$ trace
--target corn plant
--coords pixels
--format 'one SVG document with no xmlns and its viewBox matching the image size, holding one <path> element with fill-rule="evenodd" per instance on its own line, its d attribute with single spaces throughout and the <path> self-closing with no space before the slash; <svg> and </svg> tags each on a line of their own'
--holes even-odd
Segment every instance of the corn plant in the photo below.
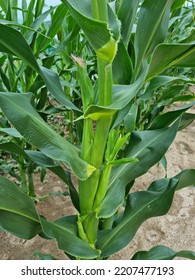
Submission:
<svg viewBox="0 0 195 280">
<path fill-rule="evenodd" d="M 175 0 L 115 1 L 99 0 L 62 0 L 87 40 L 95 59 L 97 82 L 89 75 L 88 68 L 81 52 L 72 54 L 72 59 L 76 65 L 81 96 L 82 106 L 78 107 L 65 96 L 61 81 L 55 72 L 40 65 L 28 43 L 19 31 L 0 23 L 0 50 L 20 58 L 39 75 L 54 98 L 74 114 L 76 122 L 82 123 L 82 135 L 81 144 L 70 143 L 66 138 L 59 135 L 44 121 L 36 107 L 36 100 L 31 92 L 18 93 L 8 92 L 0 92 L 0 104 L 2 112 L 22 137 L 38 150 L 23 150 L 23 153 L 36 163 L 55 172 L 69 187 L 70 197 L 75 208 L 75 215 L 62 217 L 54 221 L 49 221 L 38 214 L 32 199 L 21 191 L 15 184 L 4 177 L 0 176 L 0 227 L 23 239 L 30 239 L 38 234 L 44 238 L 55 238 L 59 248 L 72 259 L 106 259 L 129 244 L 144 221 L 152 217 L 165 215 L 170 209 L 175 191 L 195 184 L 195 169 L 184 170 L 172 178 L 163 178 L 155 181 L 145 190 L 138 192 L 131 191 L 135 181 L 163 158 L 179 130 L 185 127 L 194 120 L 194 115 L 185 112 L 194 105 L 191 97 L 189 103 L 183 107 L 165 112 L 161 110 L 151 118 L 145 116 L 148 103 L 155 102 L 154 95 L 160 89 L 163 96 L 163 86 L 181 82 L 191 86 L 194 82 L 184 75 L 168 76 L 168 68 L 191 68 L 195 66 L 195 42 L 178 43 L 166 43 L 171 15 L 181 8 L 185 1 Z M 164 246 L 159 245 L 146 252 L 137 252 L 132 259 L 172 259 L 177 256 L 195 259 L 195 253 L 191 251 L 176 252 Z M 78 178 L 78 189 L 71 181 L 70 174 Z M 151 112 L 156 108 L 154 103 Z"/>
<path fill-rule="evenodd" d="M 66 17 L 71 18 L 67 14 L 67 10 L 63 4 L 57 7 L 51 7 L 43 13 L 44 1 L 30 1 L 28 6 L 26 1 L 22 1 L 22 8 L 17 7 L 18 1 L 0 1 L 1 15 L 0 24 L 7 26 L 15 26 L 20 32 L 28 43 L 32 50 L 33 54 L 42 66 L 58 71 L 59 76 L 63 76 L 62 70 L 66 69 L 68 73 L 73 65 L 71 58 L 67 59 L 68 55 L 66 50 L 66 57 L 63 56 L 62 50 L 72 47 L 78 47 L 77 41 L 78 27 L 73 19 L 64 21 Z M 15 56 L 10 50 L 8 53 L 2 52 L 0 56 L 0 83 L 1 91 L 20 92 L 32 92 L 36 101 L 36 109 L 40 111 L 43 118 L 51 122 L 56 113 L 64 112 L 65 116 L 64 121 L 72 129 L 72 123 L 70 119 L 72 113 L 63 109 L 60 105 L 50 101 L 51 97 L 42 79 L 37 71 L 35 71 L 19 57 Z M 15 172 L 14 168 L 9 167 L 1 168 L 1 172 L 8 172 L 17 179 L 20 186 L 23 191 L 31 196 L 35 196 L 34 190 L 33 175 L 37 165 L 22 151 L 25 149 L 33 149 L 33 147 L 16 131 L 10 125 L 0 111 L 0 130 L 1 138 L 0 151 L 2 150 L 4 154 L 8 151 L 11 155 L 12 159 L 15 163 L 15 169 L 17 168 L 19 172 Z M 66 84 L 72 83 L 73 75 L 66 75 Z M 69 91 L 66 90 L 66 94 L 70 99 L 75 86 L 72 86 L 73 90 L 69 88 Z M 42 176 L 44 173 L 44 169 L 42 166 Z M 74 133 L 69 133 L 70 138 Z M 20 10 L 20 14 L 18 16 L 18 10 Z M 67 63 L 68 59 L 71 63 Z"/>
</svg>

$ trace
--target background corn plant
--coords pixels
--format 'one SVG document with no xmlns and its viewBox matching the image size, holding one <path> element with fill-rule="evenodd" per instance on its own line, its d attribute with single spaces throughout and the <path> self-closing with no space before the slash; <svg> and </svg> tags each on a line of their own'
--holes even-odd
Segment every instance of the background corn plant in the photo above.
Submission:
<svg viewBox="0 0 195 280">
<path fill-rule="evenodd" d="M 76 72 L 73 68 L 73 62 L 70 56 L 73 50 L 83 50 L 85 45 L 85 40 L 81 40 L 78 32 L 79 28 L 73 18 L 70 17 L 67 10 L 63 4 L 58 7 L 50 7 L 44 11 L 45 1 L 32 1 L 28 4 L 23 0 L 21 9 L 18 6 L 18 1 L 1 1 L 1 25 L 12 26 L 17 28 L 25 38 L 32 50 L 34 56 L 41 65 L 50 69 L 54 69 L 62 79 L 66 75 L 66 81 L 62 80 L 65 86 L 64 93 L 68 99 L 73 100 L 79 104 L 80 98 L 77 92 Z M 45 121 L 51 122 L 56 121 L 55 115 L 62 112 L 64 116 L 60 118 L 63 128 L 58 127 L 58 131 L 63 135 L 65 130 L 69 132 L 68 137 L 72 143 L 76 137 L 79 142 L 79 138 L 74 131 L 76 127 L 73 123 L 73 114 L 57 102 L 53 100 L 43 80 L 40 76 L 38 72 L 33 69 L 19 57 L 14 56 L 11 50 L 7 53 L 1 53 L 0 81 L 1 85 L 1 91 L 20 92 L 32 92 L 36 101 L 36 108 L 41 114 Z M 5 117 L 1 114 L 1 124 L 0 133 L 4 135 L 7 134 L 7 137 L 1 137 L 1 141 L 0 150 L 2 150 L 3 156 L 7 157 L 7 152 L 11 153 L 10 166 L 5 164 L 1 168 L 1 172 L 8 172 L 18 180 L 22 190 L 34 197 L 34 190 L 33 175 L 37 165 L 17 146 L 19 145 L 23 149 L 34 149 L 15 129 L 11 128 Z M 42 180 L 45 173 L 43 166 L 42 168 Z M 15 173 L 16 168 L 20 171 Z"/>
<path fill-rule="evenodd" d="M 37 213 L 33 200 L 12 182 L 4 177 L 0 176 L 0 227 L 22 238 L 29 239 L 38 234 L 44 238 L 55 238 L 60 249 L 73 259 L 105 259 L 129 244 L 140 226 L 146 219 L 166 214 L 170 208 L 175 191 L 195 184 L 195 169 L 184 170 L 172 178 L 163 178 L 152 183 L 147 190 L 139 192 L 131 191 L 135 179 L 144 174 L 154 165 L 162 159 L 175 137 L 178 130 L 184 128 L 194 120 L 194 115 L 185 112 L 194 105 L 194 96 L 181 90 L 194 84 L 193 79 L 177 70 L 194 68 L 195 46 L 191 32 L 185 36 L 185 43 L 171 37 L 182 19 L 182 8 L 186 1 L 174 0 L 117 1 L 95 0 L 62 0 L 63 4 L 58 6 L 69 15 L 77 33 L 77 49 L 69 47 L 66 51 L 77 68 L 75 79 L 77 90 L 80 96 L 80 101 L 68 98 L 65 91 L 69 77 L 65 83 L 62 78 L 66 79 L 65 72 L 59 73 L 58 62 L 53 70 L 45 64 L 36 56 L 36 46 L 41 45 L 41 52 L 48 41 L 49 33 L 45 32 L 42 40 L 35 38 L 33 47 L 21 31 L 6 24 L 0 24 L 0 48 L 1 52 L 20 59 L 28 68 L 33 70 L 32 83 L 38 78 L 41 89 L 46 87 L 52 97 L 60 103 L 64 110 L 69 110 L 78 128 L 80 142 L 73 139 L 72 143 L 54 131 L 44 120 L 45 101 L 40 109 L 35 93 L 28 88 L 27 92 L 4 91 L 0 93 L 0 104 L 2 112 L 21 137 L 34 148 L 30 150 L 18 145 L 16 154 L 54 172 L 68 184 L 71 200 L 78 214 L 64 217 L 52 222 L 48 221 Z M 147 252 L 138 252 L 132 259 L 170 259 L 179 256 L 195 259 L 195 253 L 190 251 L 177 252 L 162 246 L 158 246 Z M 187 105 L 165 111 L 167 106 L 178 101 L 189 101 Z M 70 176 L 72 172 L 78 179 L 78 190 L 73 184 Z M 54 52 L 60 51 L 64 44 L 64 40 Z M 66 30 L 67 22 L 62 26 Z M 44 95 L 40 92 L 40 99 Z"/>
</svg>

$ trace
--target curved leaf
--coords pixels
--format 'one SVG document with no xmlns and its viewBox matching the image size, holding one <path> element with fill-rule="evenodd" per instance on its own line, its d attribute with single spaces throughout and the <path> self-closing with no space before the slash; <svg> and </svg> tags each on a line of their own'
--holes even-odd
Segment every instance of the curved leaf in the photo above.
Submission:
<svg viewBox="0 0 195 280">
<path fill-rule="evenodd" d="M 41 260 L 57 260 L 55 257 L 50 254 L 45 254 L 38 252 L 34 252 L 34 254 L 33 255 L 37 257 Z"/>
<path fill-rule="evenodd" d="M 195 169 L 187 169 L 189 170 L 184 170 L 179 173 L 179 174 L 174 177 L 179 180 L 178 187 L 177 185 L 177 190 L 181 189 L 188 186 L 194 186 L 195 188 Z"/>
<path fill-rule="evenodd" d="M 195 169 L 190 170 L 184 170 L 174 177 L 169 179 L 166 178 L 155 181 L 150 185 L 147 191 L 135 192 L 128 195 L 125 208 L 124 214 L 122 218 L 118 224 L 113 229 L 107 230 L 100 232 L 98 240 L 98 247 L 102 252 L 102 257 L 105 257 L 115 253 L 125 247 L 131 241 L 141 224 L 146 220 L 152 217 L 160 216 L 166 214 L 170 208 L 172 203 L 173 196 L 176 190 L 184 188 L 191 185 L 195 184 Z M 177 256 L 180 256 L 188 255 L 186 251 L 181 251 L 184 252 Z M 193 258 L 195 256 L 189 253 Z"/>
<path fill-rule="evenodd" d="M 13 53 L 19 57 L 25 62 L 31 66 L 36 72 L 39 72 L 39 67 L 37 62 L 31 50 L 31 49 L 25 40 L 21 33 L 14 29 L 5 25 L 1 24 L 0 25 L 0 43 L 8 49 Z M 14 41 L 14 45 L 13 43 Z"/>
<path fill-rule="evenodd" d="M 31 239 L 41 231 L 39 220 L 34 204 L 30 197 L 24 194 L 18 187 L 18 186 L 13 183 L 4 177 L 0 176 L 0 226 L 11 233 L 21 238 L 27 239 Z"/>
<path fill-rule="evenodd" d="M 136 59 L 135 74 L 135 78 L 140 73 L 141 67 L 144 59 L 148 57 L 153 51 L 155 47 L 159 44 L 163 42 L 166 36 L 168 29 L 170 10 L 173 0 L 155 0 L 157 1 L 149 0 L 145 0 L 142 5 L 140 9 L 137 27 L 135 35 L 135 51 Z"/>
<path fill-rule="evenodd" d="M 184 113 L 182 116 L 181 122 L 179 128 L 179 130 L 185 129 L 187 127 L 195 120 L 195 114 L 189 113 Z"/>
<path fill-rule="evenodd" d="M 153 55 L 152 58 L 149 70 L 147 77 L 147 80 L 149 80 L 163 72 L 165 70 L 173 66 L 180 67 L 195 67 L 195 44 L 160 44 L 155 50 Z"/>
<path fill-rule="evenodd" d="M 101 106 L 93 105 L 89 106 L 84 115 L 84 117 L 89 118 L 91 118 L 97 120 L 102 116 L 100 115 L 112 115 L 117 111 L 122 109 L 126 107 L 127 109 L 128 105 L 135 96 L 136 96 L 143 85 L 145 76 L 144 72 L 133 84 L 127 85 L 114 85 L 112 91 L 113 95 L 112 97 L 112 101 L 111 105 L 107 106 Z M 121 112 L 124 119 L 125 115 L 126 114 L 127 114 L 129 110 L 125 110 Z"/>
<path fill-rule="evenodd" d="M 67 184 L 69 188 L 70 194 L 73 204 L 78 211 L 79 211 L 79 198 L 78 193 L 73 184 L 71 180 L 70 172 L 69 172 L 65 170 L 60 166 L 60 161 L 59 163 L 53 160 L 42 153 L 38 151 L 25 150 L 25 152 L 33 162 L 40 166 L 44 168 L 47 168 L 55 174 Z"/>
<path fill-rule="evenodd" d="M 90 43 L 93 48 L 97 53 L 103 57 L 108 60 L 112 60 L 115 55 L 116 51 L 116 43 L 119 39 L 120 31 L 120 23 L 110 7 L 108 5 L 108 17 L 109 25 L 105 22 L 98 20 L 93 19 L 91 5 L 91 1 L 86 0 L 82 0 L 82 2 L 78 0 L 62 0 L 68 7 L 72 15 L 75 19 L 80 27 L 82 28 Z"/>
<path fill-rule="evenodd" d="M 177 119 L 181 114 L 189 109 L 193 106 L 195 105 L 195 102 L 190 103 L 182 107 L 172 111 L 164 113 L 165 114 L 159 115 L 154 119 L 149 128 L 150 129 L 152 130 L 157 129 L 163 128 L 167 127 Z"/>
<path fill-rule="evenodd" d="M 164 184 L 162 188 L 158 191 L 146 191 L 136 192 L 129 195 L 127 199 L 126 206 L 123 218 L 115 228 L 101 232 L 98 239 L 98 248 L 102 251 L 101 256 L 106 257 L 111 255 L 125 247 L 131 241 L 141 224 L 146 220 L 152 217 L 164 215 L 167 213 L 171 205 L 174 193 L 177 186 L 177 179 L 163 179 Z M 158 181 L 155 181 L 156 185 L 158 184 Z"/>
<path fill-rule="evenodd" d="M 26 140 L 39 149 L 46 155 L 51 158 L 57 160 L 62 161 L 72 169 L 76 176 L 82 180 L 87 179 L 93 172 L 95 168 L 88 164 L 79 157 L 79 149 L 78 149 L 54 131 L 47 125 L 36 111 L 31 104 L 32 102 L 32 97 L 33 97 L 31 93 L 26 94 L 8 93 L 0 93 L 1 108 L 4 113 L 9 120 Z"/>
<path fill-rule="evenodd" d="M 0 150 L 1 150 L 11 153 L 15 154 L 20 155 L 25 158 L 28 159 L 28 156 L 20 146 L 13 142 L 5 142 L 7 143 L 3 143 L 1 144 L 0 142 Z"/>
<path fill-rule="evenodd" d="M 77 235 L 77 216 L 67 216 L 53 222 L 46 221 L 46 220 L 42 218 L 40 219 L 44 233 L 48 236 L 52 238 L 55 238 L 58 244 L 59 248 L 69 254 L 78 258 L 89 259 L 94 259 L 98 257 L 100 252 L 92 248 L 84 241 L 80 239 Z"/>
<path fill-rule="evenodd" d="M 121 30 L 122 39 L 125 45 L 127 46 L 129 42 L 133 27 L 134 22 L 136 17 L 138 8 L 140 1 L 141 0 L 128 1 L 130 0 L 123 0 L 118 10 L 118 17 L 122 23 Z"/>
<path fill-rule="evenodd" d="M 4 25 L 0 24 L 0 51 L 9 53 L 14 54 L 20 58 L 42 77 L 48 89 L 54 97 L 55 98 L 69 109 L 80 111 L 69 99 L 65 96 L 60 83 L 59 78 L 56 73 L 55 73 L 51 70 L 43 67 L 39 67 L 39 66 L 32 51 L 30 47 L 20 32 L 14 29 Z M 13 43 L 14 40 L 14 45 Z"/>
<path fill-rule="evenodd" d="M 132 258 L 132 260 L 171 260 L 175 258 L 176 257 L 181 257 L 190 259 L 195 260 L 195 252 L 189 251 L 181 251 L 177 252 L 165 246 L 161 245 L 157 246 L 156 246 L 147 251 L 140 251 L 134 254 Z"/>
<path fill-rule="evenodd" d="M 112 65 L 113 73 L 113 80 L 115 84 L 122 84 L 120 85 L 130 84 L 131 79 L 133 74 L 133 67 L 131 59 L 126 49 L 125 48 L 124 44 L 121 40 L 118 45 L 118 50 Z"/>
<path fill-rule="evenodd" d="M 40 66 L 40 74 L 42 77 L 48 89 L 56 100 L 60 103 L 64 105 L 67 109 L 71 109 L 76 111 L 80 111 L 65 95 L 61 86 L 59 78 L 57 74 L 51 70 L 44 67 Z"/>
<path fill-rule="evenodd" d="M 111 36 L 109 31 L 107 27 L 107 23 L 105 22 L 98 21 L 93 19 L 92 14 L 91 5 L 91 1 L 89 1 L 83 0 L 82 2 L 79 0 L 62 0 L 63 4 L 64 2 L 68 7 L 73 17 L 74 17 L 78 24 L 83 30 L 95 51 L 99 50 L 101 48 L 108 42 L 109 42 Z"/>
<path fill-rule="evenodd" d="M 1 132 L 16 138 L 22 138 L 21 134 L 14 128 L 0 128 L 0 134 Z"/>
<path fill-rule="evenodd" d="M 163 86 L 167 86 L 167 85 L 181 82 L 192 85 L 194 84 L 194 82 L 188 78 L 184 76 L 179 76 L 173 77 L 169 76 L 165 76 L 161 75 L 163 76 L 158 76 L 153 78 L 150 82 L 144 93 L 145 94 L 140 95 L 139 98 L 140 99 L 147 100 L 152 98 L 155 91 L 161 87 Z"/>
</svg>

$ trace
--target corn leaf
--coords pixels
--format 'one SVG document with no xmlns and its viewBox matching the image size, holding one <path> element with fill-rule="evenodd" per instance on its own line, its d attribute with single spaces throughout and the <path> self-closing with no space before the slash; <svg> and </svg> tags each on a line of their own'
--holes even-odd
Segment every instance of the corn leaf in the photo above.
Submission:
<svg viewBox="0 0 195 280">
<path fill-rule="evenodd" d="M 91 118 L 97 120 L 103 115 L 112 115 L 117 111 L 122 109 L 125 108 L 138 93 L 144 83 L 145 73 L 143 73 L 139 78 L 137 81 L 132 84 L 128 85 L 114 85 L 112 90 L 113 94 L 113 99 L 111 105 L 107 106 L 101 106 L 93 105 L 89 106 L 84 115 L 84 117 L 89 118 Z M 125 110 L 121 112 L 122 114 L 122 118 L 124 118 L 125 114 L 127 114 L 129 110 Z"/>
<path fill-rule="evenodd" d="M 38 52 L 40 52 L 46 48 L 54 37 L 59 31 L 62 27 L 67 11 L 67 7 L 66 9 L 65 5 L 62 4 L 58 6 L 52 17 L 51 24 L 49 29 L 47 33 L 47 37 L 49 37 L 41 41 L 40 46 L 38 46 Z"/>
<path fill-rule="evenodd" d="M 22 138 L 21 134 L 14 128 L 0 128 L 0 134 L 2 131 L 2 133 L 18 138 Z"/>
<path fill-rule="evenodd" d="M 193 102 L 175 110 L 168 112 L 165 113 L 157 116 L 152 123 L 150 127 L 151 130 L 153 130 L 167 127 L 172 123 L 183 113 L 189 109 L 193 106 L 195 105 L 195 101 Z"/>
<path fill-rule="evenodd" d="M 166 214 L 170 208 L 172 203 L 174 192 L 178 189 L 184 188 L 192 185 L 190 184 L 195 184 L 195 170 L 191 170 L 190 175 L 190 179 L 188 179 L 189 173 L 190 171 L 186 170 L 174 177 L 169 179 L 166 178 L 155 181 L 151 184 L 147 191 L 135 192 L 128 195 L 125 209 L 124 214 L 122 219 L 116 226 L 116 227 L 110 230 L 106 230 L 100 233 L 98 243 L 98 247 L 102 253 L 102 257 L 105 257 L 115 253 L 125 247 L 131 241 L 135 234 L 138 229 L 144 221 L 152 217 L 161 216 Z"/>
<path fill-rule="evenodd" d="M 186 77 L 181 75 L 182 76 L 173 77 L 169 76 L 165 76 L 161 75 L 163 76 L 158 76 L 151 79 L 149 84 L 144 93 L 145 94 L 140 95 L 138 99 L 147 100 L 153 97 L 155 91 L 159 89 L 159 88 L 163 86 L 167 86 L 171 84 L 182 82 L 187 84 L 192 85 L 194 84 L 193 80 L 190 80 L 190 79 Z"/>
<path fill-rule="evenodd" d="M 135 234 L 138 229 L 144 221 L 152 217 L 164 215 L 167 213 L 171 205 L 173 197 L 177 184 L 177 180 L 173 179 L 164 179 L 164 186 L 163 190 L 157 191 L 145 191 L 137 192 L 133 193 L 128 196 L 127 201 L 126 207 L 123 218 L 115 228 L 100 233 L 98 243 L 98 247 L 101 251 L 102 258 L 115 253 L 123 248 L 131 241 Z"/>
<path fill-rule="evenodd" d="M 89 165 L 79 157 L 79 149 L 78 149 L 60 136 L 47 125 L 36 111 L 31 104 L 32 100 L 32 94 L 0 93 L 0 100 L 1 108 L 4 113 L 9 120 L 24 138 L 37 148 L 41 150 L 44 154 L 53 159 L 58 160 L 63 162 L 70 167 L 77 177 L 83 180 L 87 179 L 91 175 L 95 168 Z"/>
<path fill-rule="evenodd" d="M 39 67 L 37 62 L 29 46 L 25 40 L 21 33 L 14 29 L 5 25 L 1 24 L 0 25 L 0 43 L 8 49 L 13 53 L 19 57 L 25 62 L 31 66 L 36 72 L 39 72 Z M 1 48 L 0 51 L 2 51 Z M 14 45 L 13 43 L 14 41 Z"/>
<path fill-rule="evenodd" d="M 156 246 L 147 251 L 140 251 L 134 254 L 132 258 L 132 260 L 171 260 L 175 258 L 176 257 L 188 258 L 189 259 L 195 260 L 195 252 L 189 251 L 185 251 L 187 250 L 177 252 L 165 246 L 161 245 L 157 246 Z"/>
<path fill-rule="evenodd" d="M 24 150 L 25 154 L 37 165 L 48 169 L 55 174 L 61 179 L 68 185 L 72 202 L 76 209 L 79 211 L 79 200 L 78 193 L 73 184 L 71 180 L 70 172 L 67 171 L 63 169 L 59 161 L 59 163 L 53 160 L 42 153 L 38 151 Z M 0 146 L 1 148 L 1 144 Z"/>
<path fill-rule="evenodd" d="M 135 55 L 136 59 L 135 68 L 135 77 L 137 77 L 142 69 L 142 64 L 145 59 L 152 53 L 156 46 L 164 41 L 166 37 L 168 29 L 170 10 L 173 0 L 155 0 L 157 1 L 149 0 L 145 0 L 140 8 L 138 22 L 136 31 L 135 36 Z"/>
<path fill-rule="evenodd" d="M 118 18 L 120 19 L 121 23 L 121 31 L 122 39 L 126 47 L 128 45 L 133 28 L 133 24 L 134 24 L 137 13 L 139 2 L 140 4 L 140 0 L 128 1 L 130 0 L 122 0 L 120 6 L 118 10 Z"/>
<path fill-rule="evenodd" d="M 42 234 L 42 228 L 44 234 L 48 237 L 52 238 L 56 238 L 59 248 L 72 255 L 81 258 L 96 258 L 99 254 L 99 252 L 93 249 L 86 243 L 77 236 L 77 231 L 76 216 L 70 217 L 66 217 L 54 222 L 48 222 L 43 218 L 39 217 L 37 213 L 32 199 L 21 191 L 18 186 L 13 183 L 4 177 L 0 176 L 0 227 L 13 234 L 21 238 L 26 239 L 30 239 L 39 233 Z"/>
<path fill-rule="evenodd" d="M 183 5 L 186 1 L 187 0 L 174 0 L 173 4 L 171 8 L 172 11 L 174 11 L 182 7 Z"/>
<path fill-rule="evenodd" d="M 56 73 L 55 73 L 51 70 L 44 67 L 39 67 L 39 66 L 31 49 L 24 38 L 20 32 L 16 30 L 5 25 L 0 24 L 0 51 L 9 53 L 14 54 L 20 58 L 39 74 L 41 75 L 48 89 L 54 97 L 55 98 L 69 109 L 80 111 L 65 95 L 63 91 L 58 77 Z M 14 45 L 13 43 L 14 40 Z"/>
<path fill-rule="evenodd" d="M 147 77 L 147 81 L 158 75 L 167 69 L 173 66 L 176 67 L 195 67 L 195 44 L 160 44 L 155 50 L 153 55 L 152 58 L 149 70 Z"/>
<path fill-rule="evenodd" d="M 13 142 L 8 142 L 4 143 L 0 143 L 0 150 L 15 154 L 23 156 L 23 157 L 28 159 L 28 156 L 20 146 Z"/>
<path fill-rule="evenodd" d="M 26 239 L 31 239 L 41 231 L 39 220 L 33 201 L 19 189 L 17 185 L 5 178 L 0 175 L 0 226 L 11 233 L 21 238 Z"/>
<path fill-rule="evenodd" d="M 84 241 L 80 239 L 77 235 L 77 216 L 67 216 L 53 222 L 46 221 L 45 219 L 41 218 L 40 219 L 44 233 L 51 238 L 55 238 L 58 244 L 59 249 L 63 250 L 64 251 L 72 256 L 74 256 L 78 258 L 89 259 L 94 259 L 98 257 L 99 255 L 99 251 L 92 248 Z"/>
<path fill-rule="evenodd" d="M 36 31 L 40 28 L 44 21 L 55 9 L 53 6 L 52 8 L 51 8 L 45 12 L 39 15 L 34 21 L 31 25 L 30 28 L 32 28 L 32 30 L 30 30 L 26 33 L 24 37 L 25 37 L 25 38 L 29 45 L 31 43 L 33 36 L 35 32 Z"/>
<path fill-rule="evenodd" d="M 195 114 L 189 113 L 184 113 L 182 116 L 181 122 L 179 128 L 179 130 L 182 130 L 189 126 L 195 119 Z"/>
<path fill-rule="evenodd" d="M 122 84 L 120 85 L 130 84 L 133 74 L 133 67 L 131 59 L 126 49 L 125 48 L 124 44 L 121 40 L 118 45 L 118 50 L 112 65 L 113 73 L 113 82 L 116 84 Z"/>
<path fill-rule="evenodd" d="M 108 5 L 108 17 L 109 25 L 105 22 L 93 19 L 92 15 L 91 2 L 87 0 L 83 0 L 82 2 L 78 0 L 62 0 L 62 2 L 66 4 L 69 8 L 70 12 L 78 24 L 83 30 L 90 43 L 94 50 L 108 60 L 112 60 L 114 55 L 116 51 L 116 47 L 115 42 L 119 41 L 120 31 L 120 23 L 116 16 L 110 7 Z"/>
<path fill-rule="evenodd" d="M 76 111 L 80 111 L 65 95 L 61 86 L 59 78 L 57 74 L 51 70 L 44 67 L 40 66 L 40 73 L 48 89 L 56 100 L 60 103 L 64 105 L 67 109 L 75 110 Z"/>
</svg>

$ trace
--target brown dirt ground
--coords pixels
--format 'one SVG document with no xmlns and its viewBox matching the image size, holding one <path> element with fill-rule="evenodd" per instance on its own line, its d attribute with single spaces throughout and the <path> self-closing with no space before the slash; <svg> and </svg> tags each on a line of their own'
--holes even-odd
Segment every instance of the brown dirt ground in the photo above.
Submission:
<svg viewBox="0 0 195 280">
<path fill-rule="evenodd" d="M 154 246 L 161 244 L 170 247 L 176 251 L 183 250 L 191 250 L 195 251 L 195 188 L 186 188 L 177 192 L 174 198 L 172 206 L 167 215 L 161 217 L 149 219 L 141 226 L 130 244 L 120 252 L 110 257 L 110 259 L 120 260 L 125 260 L 130 259 L 133 254 L 140 250 L 147 250 Z M 57 249 L 56 241 L 52 240 L 45 240 L 38 236 L 31 240 L 26 241 L 4 232 L 0 232 L 0 260 L 24 260 L 37 259 L 32 255 L 36 251 L 47 254 L 52 254 L 58 259 L 67 259 L 63 252 Z M 168 168 L 168 177 L 171 177 L 178 173 L 182 170 L 188 168 L 195 168 L 195 123 L 178 133 L 176 139 L 167 152 Z M 54 220 L 62 216 L 74 213 L 70 200 L 66 197 L 62 196 L 58 196 L 46 200 L 39 203 L 38 208 L 39 212 L 50 220 Z M 65 185 L 57 178 L 53 174 L 48 173 L 44 182 L 40 184 L 39 176 L 35 176 L 37 191 L 40 195 L 55 191 L 64 191 Z M 155 179 L 161 178 L 165 175 L 164 170 L 161 166 L 154 166 L 148 173 L 137 180 L 135 185 L 134 190 L 141 190 L 146 189 L 149 184 Z M 192 112 L 195 113 L 195 108 Z"/>
</svg>

